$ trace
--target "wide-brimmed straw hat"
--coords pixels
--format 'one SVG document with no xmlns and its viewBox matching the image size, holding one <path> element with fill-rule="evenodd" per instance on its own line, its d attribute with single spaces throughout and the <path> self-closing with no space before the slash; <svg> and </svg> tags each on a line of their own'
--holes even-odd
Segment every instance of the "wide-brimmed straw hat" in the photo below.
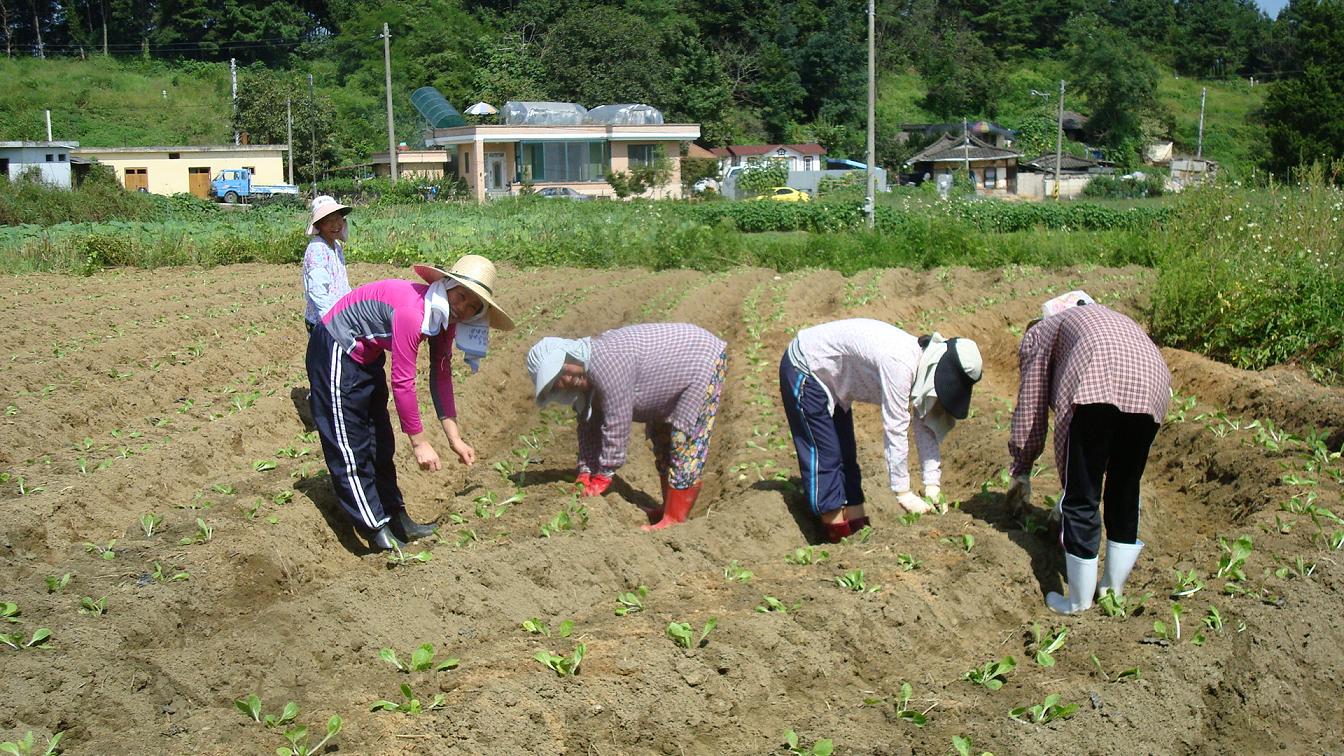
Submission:
<svg viewBox="0 0 1344 756">
<path fill-rule="evenodd" d="M 516 326 L 510 316 L 499 306 L 494 297 L 494 291 L 496 279 L 496 269 L 494 264 L 486 258 L 478 255 L 464 255 L 447 271 L 425 264 L 417 264 L 413 266 L 414 272 L 428 283 L 433 283 L 445 277 L 451 278 L 477 295 L 488 308 L 487 314 L 490 327 L 500 330 L 511 330 Z"/>
<path fill-rule="evenodd" d="M 331 214 L 338 212 L 343 216 L 349 215 L 351 208 L 341 204 L 332 197 L 327 195 L 320 195 L 314 198 L 311 205 L 312 213 L 309 224 L 306 230 L 306 234 L 312 236 L 317 234 L 316 224 L 321 220 Z"/>
</svg>

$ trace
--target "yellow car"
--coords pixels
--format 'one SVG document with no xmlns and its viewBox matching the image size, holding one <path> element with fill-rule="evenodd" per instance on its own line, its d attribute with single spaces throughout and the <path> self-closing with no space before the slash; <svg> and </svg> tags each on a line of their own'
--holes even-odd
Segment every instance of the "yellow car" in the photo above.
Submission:
<svg viewBox="0 0 1344 756">
<path fill-rule="evenodd" d="M 769 200 L 781 202 L 810 202 L 812 198 L 807 192 L 789 187 L 774 187 L 767 192 L 752 199 L 759 200 Z"/>
</svg>

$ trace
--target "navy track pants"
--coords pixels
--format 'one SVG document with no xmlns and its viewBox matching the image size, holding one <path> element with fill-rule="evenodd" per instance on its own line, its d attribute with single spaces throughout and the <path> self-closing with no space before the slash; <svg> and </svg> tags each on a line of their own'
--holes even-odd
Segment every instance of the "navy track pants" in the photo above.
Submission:
<svg viewBox="0 0 1344 756">
<path fill-rule="evenodd" d="M 829 412 L 826 392 L 817 383 L 816 379 L 796 370 L 786 352 L 780 363 L 780 392 L 798 457 L 803 486 L 812 512 L 817 515 L 849 506 L 858 506 L 864 503 L 851 411 L 836 407 L 834 415 Z"/>
<path fill-rule="evenodd" d="M 314 423 L 321 439 L 326 464 L 341 507 L 356 526 L 366 531 L 375 530 L 385 525 L 393 514 L 405 508 L 398 485 L 394 460 L 395 434 L 390 421 L 384 355 L 371 365 L 364 365 L 352 359 L 346 351 L 335 343 L 326 327 L 319 325 L 311 331 L 306 357 L 306 364 L 310 385 L 310 405 Z"/>
</svg>

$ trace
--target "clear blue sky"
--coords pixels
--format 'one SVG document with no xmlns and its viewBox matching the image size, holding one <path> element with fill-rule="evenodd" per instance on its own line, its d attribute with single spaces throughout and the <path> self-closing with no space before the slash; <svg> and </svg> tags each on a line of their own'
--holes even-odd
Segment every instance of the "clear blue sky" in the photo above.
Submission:
<svg viewBox="0 0 1344 756">
<path fill-rule="evenodd" d="M 1288 0 L 1256 0 L 1256 3 L 1271 19 L 1276 17 L 1279 11 L 1286 5 Z"/>
</svg>

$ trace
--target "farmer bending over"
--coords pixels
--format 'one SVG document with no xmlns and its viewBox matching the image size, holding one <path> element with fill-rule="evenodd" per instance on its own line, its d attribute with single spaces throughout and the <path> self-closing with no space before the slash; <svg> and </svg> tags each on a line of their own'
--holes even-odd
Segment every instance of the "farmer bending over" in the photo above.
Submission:
<svg viewBox="0 0 1344 756">
<path fill-rule="evenodd" d="M 657 530 L 685 521 L 697 498 L 726 371 L 726 343 L 703 329 L 689 324 L 659 323 L 628 326 L 607 331 L 594 337 L 572 340 L 550 337 L 540 340 L 527 354 L 527 368 L 535 383 L 535 398 L 539 405 L 558 403 L 573 406 L 578 416 L 578 480 L 585 496 L 600 496 L 611 483 L 615 470 L 624 465 L 633 421 L 643 422 L 654 452 L 655 461 L 662 483 L 662 507 L 647 513 L 649 521 L 643 530 Z"/>
<path fill-rule="evenodd" d="M 494 301 L 495 265 L 483 257 L 467 254 L 446 272 L 423 264 L 413 268 L 429 285 L 398 279 L 381 280 L 358 287 L 337 302 L 310 335 L 306 361 L 311 388 L 310 404 L 330 475 L 342 509 L 375 547 L 386 550 L 432 534 L 434 526 L 417 524 L 408 516 L 398 484 L 394 456 L 395 437 L 387 408 L 388 390 L 384 368 L 388 351 L 392 356 L 392 396 L 403 431 L 407 434 L 421 470 L 438 471 L 442 465 L 427 437 L 421 422 L 416 391 L 417 356 L 422 341 L 429 340 L 431 397 L 450 447 L 464 465 L 475 462 L 475 450 L 461 439 L 457 422 L 450 363 L 454 336 L 460 323 L 481 320 L 500 330 L 513 329 L 513 322 Z"/>
<path fill-rule="evenodd" d="M 913 416 L 926 499 L 936 502 L 940 492 L 940 443 L 957 420 L 967 417 L 973 385 L 981 379 L 982 360 L 976 343 L 963 337 L 945 340 L 938 334 L 917 338 L 890 324 L 872 319 L 849 319 L 802 329 L 790 344 L 780 363 L 780 390 L 798 458 L 803 485 L 811 510 L 820 520 L 828 540 L 835 543 L 871 524 L 865 513 L 852 416 L 852 402 L 872 403 L 881 406 L 889 481 L 900 505 L 910 513 L 928 512 L 931 504 L 912 491 L 908 467 L 908 431 Z"/>
<path fill-rule="evenodd" d="M 1007 503 L 1017 513 L 1030 504 L 1030 473 L 1045 444 L 1049 408 L 1055 411 L 1054 457 L 1062 484 L 1060 541 L 1065 553 L 1069 597 L 1052 592 L 1045 599 L 1050 609 L 1066 615 L 1092 607 L 1094 592 L 1111 590 L 1119 596 L 1144 544 L 1138 540 L 1140 482 L 1151 444 L 1170 401 L 1170 373 L 1159 352 L 1147 335 L 1132 319 L 1094 302 L 1086 293 L 1076 290 L 1043 305 L 1043 318 L 1028 325 L 1019 350 L 1021 384 L 1012 423 L 1010 443 L 1012 482 Z M 1108 555 L 1100 587 L 1097 580 L 1102 498 Z"/>
</svg>

